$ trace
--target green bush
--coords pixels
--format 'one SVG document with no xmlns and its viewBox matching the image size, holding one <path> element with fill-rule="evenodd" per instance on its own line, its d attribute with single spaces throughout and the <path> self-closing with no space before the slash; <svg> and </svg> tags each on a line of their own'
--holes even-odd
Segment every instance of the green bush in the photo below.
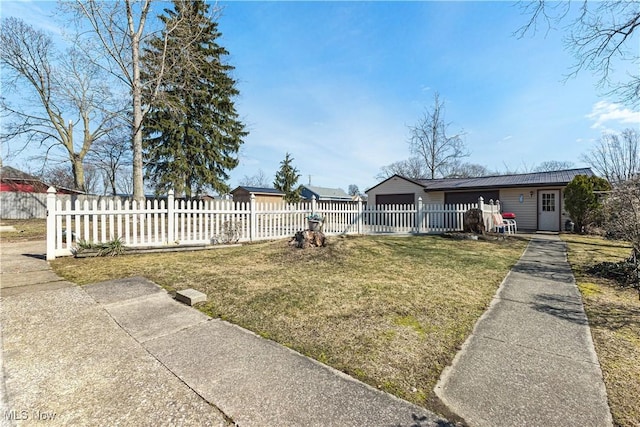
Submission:
<svg viewBox="0 0 640 427">
<path fill-rule="evenodd" d="M 604 218 L 603 209 L 603 205 L 596 191 L 607 191 L 611 189 L 609 182 L 602 178 L 594 176 L 578 175 L 568 184 L 565 190 L 564 197 L 565 207 L 575 225 L 575 230 L 580 232 L 585 225 L 592 224 L 598 225 L 602 224 Z"/>
</svg>

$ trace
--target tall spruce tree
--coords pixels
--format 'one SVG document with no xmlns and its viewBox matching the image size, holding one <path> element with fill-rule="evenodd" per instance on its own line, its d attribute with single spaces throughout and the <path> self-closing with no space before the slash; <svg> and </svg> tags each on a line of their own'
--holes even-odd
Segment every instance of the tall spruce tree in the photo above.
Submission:
<svg viewBox="0 0 640 427">
<path fill-rule="evenodd" d="M 280 164 L 280 168 L 275 175 L 274 188 L 279 190 L 285 193 L 284 200 L 289 203 L 296 203 L 300 201 L 300 195 L 301 187 L 296 185 L 300 176 L 298 169 L 292 165 L 293 159 L 287 152 L 285 158 Z"/>
<path fill-rule="evenodd" d="M 143 78 L 148 82 L 153 82 L 156 77 L 164 73 L 159 91 L 155 96 L 147 95 L 154 101 L 144 121 L 144 154 L 146 165 L 146 177 L 155 183 L 156 192 L 172 189 L 188 198 L 195 197 L 208 186 L 221 194 L 228 192 L 229 188 L 225 181 L 229 179 L 228 171 L 238 166 L 237 154 L 247 132 L 235 109 L 233 99 L 238 93 L 235 80 L 229 75 L 234 68 L 222 61 L 229 53 L 215 41 L 221 36 L 217 23 L 208 16 L 209 5 L 202 1 L 173 0 L 174 10 L 165 9 L 161 19 L 165 26 L 163 32 L 152 39 L 143 56 L 144 71 Z"/>
</svg>

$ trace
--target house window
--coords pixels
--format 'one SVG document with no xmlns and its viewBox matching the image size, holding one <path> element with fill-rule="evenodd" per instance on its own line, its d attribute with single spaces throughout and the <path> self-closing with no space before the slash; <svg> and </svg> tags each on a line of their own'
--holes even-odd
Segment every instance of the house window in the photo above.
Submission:
<svg viewBox="0 0 640 427">
<path fill-rule="evenodd" d="M 554 212 L 556 207 L 555 200 L 555 193 L 543 193 L 542 196 L 542 211 L 545 212 Z"/>
</svg>

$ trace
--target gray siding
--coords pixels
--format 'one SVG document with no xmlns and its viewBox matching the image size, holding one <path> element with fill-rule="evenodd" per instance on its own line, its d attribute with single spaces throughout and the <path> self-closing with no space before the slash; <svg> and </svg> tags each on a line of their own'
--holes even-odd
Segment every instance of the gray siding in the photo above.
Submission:
<svg viewBox="0 0 640 427">
<path fill-rule="evenodd" d="M 513 212 L 516 216 L 516 222 L 519 230 L 537 230 L 537 188 L 505 189 L 500 190 L 500 200 L 502 212 Z M 522 204 L 520 201 L 520 195 L 522 195 Z M 533 191 L 533 196 L 530 195 Z"/>
<path fill-rule="evenodd" d="M 46 205 L 47 193 L 11 192 L 4 191 L 0 193 L 0 218 L 5 219 L 32 219 L 37 218 L 44 219 L 47 215 Z M 94 199 L 100 202 L 100 200 L 126 200 L 127 198 L 116 196 L 80 195 L 58 194 L 55 196 L 65 204 L 68 199 L 73 203 L 77 200 L 83 202 L 88 199 L 91 203 Z"/>
<path fill-rule="evenodd" d="M 423 203 L 430 204 L 444 204 L 445 195 L 444 191 L 435 191 L 433 192 L 426 193 L 422 196 L 423 198 Z"/>
<path fill-rule="evenodd" d="M 0 192 L 0 218 L 5 219 L 23 219 L 46 218 L 46 200 L 47 194 L 43 193 L 13 192 L 6 192 Z"/>
</svg>

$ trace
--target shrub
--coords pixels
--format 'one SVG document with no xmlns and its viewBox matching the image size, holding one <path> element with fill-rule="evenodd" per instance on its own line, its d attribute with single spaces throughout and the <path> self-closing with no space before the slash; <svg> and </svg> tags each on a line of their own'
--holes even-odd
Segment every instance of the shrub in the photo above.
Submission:
<svg viewBox="0 0 640 427">
<path fill-rule="evenodd" d="M 564 200 L 565 206 L 571 218 L 575 224 L 575 229 L 581 232 L 585 226 L 592 224 L 599 225 L 604 221 L 603 206 L 596 192 L 610 190 L 611 186 L 605 179 L 594 176 L 578 175 L 568 184 L 565 190 Z"/>
<path fill-rule="evenodd" d="M 96 250 L 96 256 L 116 256 L 121 255 L 125 252 L 126 248 L 121 238 L 118 237 L 106 243 L 94 243 L 90 241 L 82 240 L 77 242 L 76 254 L 80 253 L 86 250 Z"/>
</svg>

